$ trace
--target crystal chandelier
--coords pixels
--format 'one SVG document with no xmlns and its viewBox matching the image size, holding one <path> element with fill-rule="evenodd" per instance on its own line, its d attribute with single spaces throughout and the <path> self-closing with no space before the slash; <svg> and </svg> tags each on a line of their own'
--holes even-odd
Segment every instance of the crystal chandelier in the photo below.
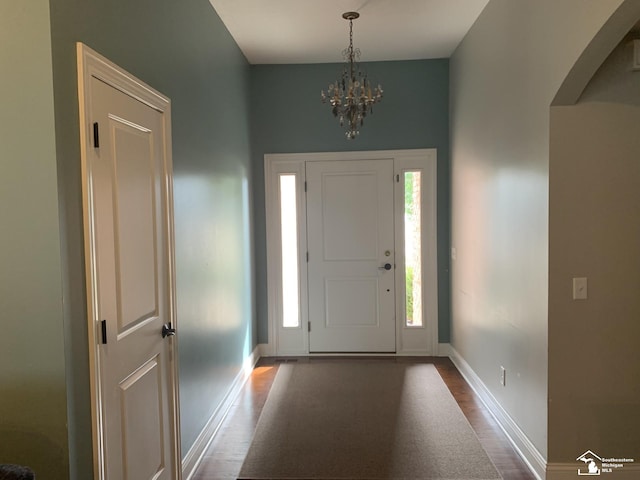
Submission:
<svg viewBox="0 0 640 480">
<path fill-rule="evenodd" d="M 381 101 L 383 92 L 380 84 L 373 88 L 364 71 L 359 67 L 360 50 L 353 47 L 353 21 L 359 17 L 359 12 L 346 12 L 341 16 L 349 22 L 349 45 L 342 53 L 345 60 L 345 64 L 339 79 L 329 85 L 327 93 L 321 90 L 322 103 L 330 102 L 333 115 L 338 118 L 341 126 L 346 126 L 346 137 L 353 140 L 359 133 L 359 127 L 363 125 L 365 116 L 373 113 L 373 105 Z"/>
</svg>

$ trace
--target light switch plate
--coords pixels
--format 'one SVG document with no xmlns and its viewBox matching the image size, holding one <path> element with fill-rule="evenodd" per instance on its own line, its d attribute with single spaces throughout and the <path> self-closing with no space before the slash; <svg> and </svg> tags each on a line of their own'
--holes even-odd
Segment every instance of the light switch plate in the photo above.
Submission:
<svg viewBox="0 0 640 480">
<path fill-rule="evenodd" d="M 573 277 L 573 300 L 587 300 L 587 277 Z"/>
</svg>

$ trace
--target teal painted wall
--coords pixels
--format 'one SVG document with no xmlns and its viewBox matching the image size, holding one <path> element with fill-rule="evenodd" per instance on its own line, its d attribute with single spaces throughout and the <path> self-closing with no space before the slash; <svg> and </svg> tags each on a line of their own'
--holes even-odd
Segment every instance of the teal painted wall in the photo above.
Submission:
<svg viewBox="0 0 640 480">
<path fill-rule="evenodd" d="M 267 343 L 266 235 L 264 201 L 264 154 L 338 151 L 437 148 L 438 152 L 438 258 L 439 342 L 449 342 L 449 98 L 449 63 L 447 59 L 431 60 L 366 63 L 369 76 L 383 84 L 385 98 L 375 107 L 373 116 L 367 118 L 359 136 L 354 140 L 347 140 L 337 121 L 332 115 L 328 106 L 321 103 L 319 94 L 340 72 L 341 64 L 274 65 L 251 66 L 251 121 L 252 157 L 254 173 L 256 288 L 256 303 L 259 343 Z"/>
<path fill-rule="evenodd" d="M 0 4 L 0 146 L 0 266 L 0 322 L 3 332 L 0 342 L 0 463 L 17 463 L 31 466 L 40 478 L 59 480 L 68 479 L 67 414 L 65 379 L 62 292 L 55 153 L 53 95 L 48 0 L 3 0 Z"/>
<path fill-rule="evenodd" d="M 75 41 L 81 41 L 169 97 L 172 102 L 172 113 L 178 321 L 182 450 L 185 455 L 229 388 L 245 357 L 256 343 L 253 334 L 251 232 L 251 171 L 249 141 L 249 65 L 207 0 L 180 2 L 169 0 L 115 0 L 109 1 L 57 0 L 51 2 L 51 22 L 55 100 L 55 118 L 61 213 L 61 227 L 67 356 L 68 395 L 75 401 L 69 403 L 69 426 L 72 478 L 91 478 L 90 398 L 88 386 L 86 304 L 84 288 L 84 272 Z"/>
</svg>

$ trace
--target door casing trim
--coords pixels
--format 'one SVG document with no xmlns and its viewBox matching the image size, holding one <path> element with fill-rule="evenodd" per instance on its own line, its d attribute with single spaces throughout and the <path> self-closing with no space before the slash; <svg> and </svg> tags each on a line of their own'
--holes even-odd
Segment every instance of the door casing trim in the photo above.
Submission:
<svg viewBox="0 0 640 480">
<path fill-rule="evenodd" d="M 394 175 L 399 174 L 403 171 L 419 168 L 426 173 L 425 196 L 423 203 L 426 210 L 423 215 L 425 235 L 423 242 L 425 249 L 423 268 L 425 284 L 424 295 L 426 302 L 424 331 L 429 339 L 423 350 L 403 348 L 403 333 L 405 329 L 399 322 L 400 304 L 396 302 L 396 355 L 438 355 L 437 224 L 437 149 L 408 149 L 400 150 L 270 154 L 264 154 L 267 263 L 267 288 L 268 342 L 263 345 L 262 353 L 266 356 L 283 356 L 314 355 L 309 353 L 308 334 L 305 334 L 308 317 L 307 307 L 308 303 L 306 249 L 306 199 L 304 193 L 304 181 L 297 183 L 299 222 L 299 258 L 301 339 L 296 348 L 290 348 L 280 342 L 281 330 L 278 323 L 281 300 L 281 265 L 278 175 L 285 173 L 292 173 L 304 180 L 305 162 L 324 161 L 394 159 Z M 398 251 L 399 231 L 402 223 L 397 219 L 394 228 L 396 239 L 396 251 Z M 394 193 L 394 209 L 397 218 L 399 195 Z M 396 286 L 401 281 L 396 274 Z"/>
</svg>

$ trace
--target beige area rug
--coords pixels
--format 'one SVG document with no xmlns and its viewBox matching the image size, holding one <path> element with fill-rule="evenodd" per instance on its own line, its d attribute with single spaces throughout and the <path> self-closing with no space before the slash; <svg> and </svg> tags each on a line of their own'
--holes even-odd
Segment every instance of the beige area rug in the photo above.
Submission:
<svg viewBox="0 0 640 480">
<path fill-rule="evenodd" d="M 474 432 L 433 365 L 361 360 L 357 361 L 331 361 L 281 365 L 258 423 L 252 443 L 239 475 L 239 479 L 366 479 L 493 480 L 501 478 L 479 442 Z"/>
</svg>

